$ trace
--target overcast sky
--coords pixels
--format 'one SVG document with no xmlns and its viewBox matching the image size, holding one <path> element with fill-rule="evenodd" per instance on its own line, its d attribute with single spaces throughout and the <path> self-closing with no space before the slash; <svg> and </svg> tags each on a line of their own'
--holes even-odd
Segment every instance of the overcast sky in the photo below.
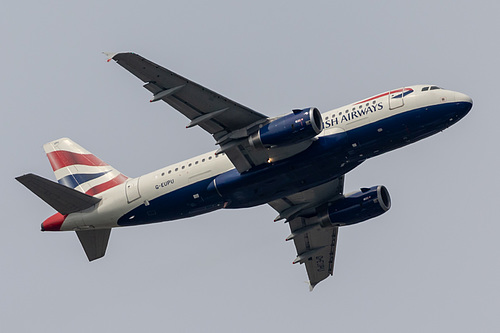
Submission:
<svg viewBox="0 0 500 333">
<path fill-rule="evenodd" d="M 498 332 L 500 303 L 499 222 L 496 212 L 499 197 L 498 108 L 499 3 L 495 1 L 252 1 L 247 4 L 225 1 L 124 1 L 22 1 L 6 3 L 0 12 L 0 32 L 2 69 L 0 83 L 1 136 L 3 144 L 2 229 L 0 236 L 0 332 L 90 332 L 185 331 L 250 332 L 261 331 L 314 332 L 330 331 L 343 332 Z M 185 129 L 188 120 L 164 103 L 149 104 L 150 94 L 135 77 L 113 62 L 107 63 L 102 51 L 132 51 L 262 113 L 275 117 L 296 108 L 316 106 L 323 112 L 390 89 L 412 84 L 431 83 L 468 94 L 474 99 L 474 108 L 462 121 L 439 135 L 368 161 L 346 176 L 346 191 L 379 184 L 386 185 L 392 196 L 392 209 L 381 217 L 339 230 L 335 275 L 319 284 L 310 294 L 304 266 L 290 264 L 296 255 L 293 243 L 283 241 L 289 233 L 288 225 L 272 222 L 276 214 L 269 206 L 233 211 L 221 211 L 186 220 L 113 230 L 105 258 L 89 263 L 74 233 L 40 233 L 40 223 L 55 211 L 14 180 L 16 176 L 29 172 L 55 179 L 41 145 L 66 135 L 131 178 L 216 148 L 212 137 L 199 128 Z"/>
</svg>

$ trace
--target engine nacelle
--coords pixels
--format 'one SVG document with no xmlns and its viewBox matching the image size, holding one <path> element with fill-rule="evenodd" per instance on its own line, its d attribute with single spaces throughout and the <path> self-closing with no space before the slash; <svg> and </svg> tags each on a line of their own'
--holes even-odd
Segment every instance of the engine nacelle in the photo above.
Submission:
<svg viewBox="0 0 500 333">
<path fill-rule="evenodd" d="M 276 146 L 285 146 L 301 142 L 314 137 L 323 131 L 323 122 L 321 114 L 317 108 L 311 108 L 313 107 L 300 110 L 294 110 L 293 113 L 286 115 L 273 121 L 259 129 L 259 131 L 248 138 L 251 145 L 257 148 Z"/>
<path fill-rule="evenodd" d="M 319 213 L 319 216 L 322 226 L 338 226 L 356 224 L 378 216 L 389 210 L 391 206 L 391 201 L 389 193 L 385 186 L 380 185 L 369 188 L 363 188 L 358 192 L 349 195 L 337 201 Z"/>
</svg>

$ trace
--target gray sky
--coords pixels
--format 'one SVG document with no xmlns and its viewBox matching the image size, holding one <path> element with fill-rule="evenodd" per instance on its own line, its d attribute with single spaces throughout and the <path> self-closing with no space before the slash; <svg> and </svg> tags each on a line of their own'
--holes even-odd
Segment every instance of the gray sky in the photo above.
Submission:
<svg viewBox="0 0 500 333">
<path fill-rule="evenodd" d="M 88 1 L 77 4 L 69 1 L 11 2 L 0 11 L 0 36 L 3 68 L 0 82 L 1 134 L 3 143 L 2 230 L 0 237 L 0 332 L 201 331 L 239 332 L 272 331 L 293 332 L 335 330 L 342 332 L 498 331 L 500 302 L 499 225 L 496 210 L 499 189 L 497 141 L 498 50 L 498 1 L 344 1 L 253 1 L 248 4 L 220 1 L 193 2 L 165 1 Z M 268 205 L 237 211 L 220 211 L 188 220 L 113 230 L 106 257 L 89 264 L 74 233 L 40 233 L 39 224 L 54 211 L 13 179 L 28 171 L 55 179 L 41 145 L 66 135 L 128 176 L 134 177 L 215 148 L 212 138 L 199 128 L 185 129 L 188 120 L 163 103 L 149 104 L 150 93 L 141 87 L 141 82 L 116 64 L 106 62 L 102 51 L 133 51 L 249 107 L 273 117 L 299 107 L 315 106 L 324 111 L 403 85 L 430 83 L 471 95 L 475 104 L 470 114 L 457 125 L 434 137 L 366 162 L 346 177 L 346 191 L 378 184 L 386 184 L 392 196 L 393 208 L 382 217 L 340 230 L 334 277 L 321 282 L 310 294 L 304 267 L 290 264 L 296 255 L 294 245 L 283 240 L 289 234 L 288 225 L 272 222 L 276 214 Z"/>
</svg>

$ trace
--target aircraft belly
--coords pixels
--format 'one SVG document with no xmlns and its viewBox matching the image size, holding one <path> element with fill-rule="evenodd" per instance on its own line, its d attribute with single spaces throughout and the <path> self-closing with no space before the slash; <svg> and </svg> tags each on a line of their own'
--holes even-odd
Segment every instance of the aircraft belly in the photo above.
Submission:
<svg viewBox="0 0 500 333">
<path fill-rule="evenodd" d="M 346 163 L 346 154 L 347 144 L 345 132 L 333 135 L 320 137 L 306 151 L 282 161 L 257 167 L 248 172 L 240 174 L 235 170 L 230 171 L 216 177 L 214 186 L 227 203 L 226 208 L 239 208 L 260 205 L 291 194 L 311 188 L 329 181 L 342 175 L 358 165 L 357 161 L 352 164 Z"/>
</svg>

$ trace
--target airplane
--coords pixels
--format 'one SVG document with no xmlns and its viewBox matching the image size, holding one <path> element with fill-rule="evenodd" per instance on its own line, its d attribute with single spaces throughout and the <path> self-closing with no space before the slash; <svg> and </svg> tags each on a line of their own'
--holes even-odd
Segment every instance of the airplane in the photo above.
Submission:
<svg viewBox="0 0 500 333">
<path fill-rule="evenodd" d="M 152 95 L 150 102 L 163 101 L 190 119 L 187 128 L 198 126 L 212 135 L 219 149 L 163 168 L 136 178 L 129 178 L 68 138 L 62 138 L 45 144 L 44 148 L 58 182 L 54 182 L 31 173 L 15 178 L 58 212 L 41 223 L 41 231 L 75 231 L 89 261 L 104 257 L 112 228 L 169 221 L 191 217 L 221 209 L 235 209 L 268 204 L 278 212 L 275 221 L 284 220 L 292 230 L 286 241 L 293 240 L 298 254 L 292 263 L 305 264 L 311 289 L 333 273 L 339 227 L 363 222 L 385 213 L 392 207 L 388 189 L 382 185 L 367 187 L 344 195 L 344 176 L 368 159 L 418 141 L 440 132 L 462 119 L 472 109 L 472 99 L 467 95 L 428 84 L 407 86 L 385 92 L 321 114 L 316 107 L 297 108 L 279 117 L 269 117 L 246 107 L 133 53 L 106 53 L 109 61 L 113 60 L 141 80 Z"/>
</svg>

